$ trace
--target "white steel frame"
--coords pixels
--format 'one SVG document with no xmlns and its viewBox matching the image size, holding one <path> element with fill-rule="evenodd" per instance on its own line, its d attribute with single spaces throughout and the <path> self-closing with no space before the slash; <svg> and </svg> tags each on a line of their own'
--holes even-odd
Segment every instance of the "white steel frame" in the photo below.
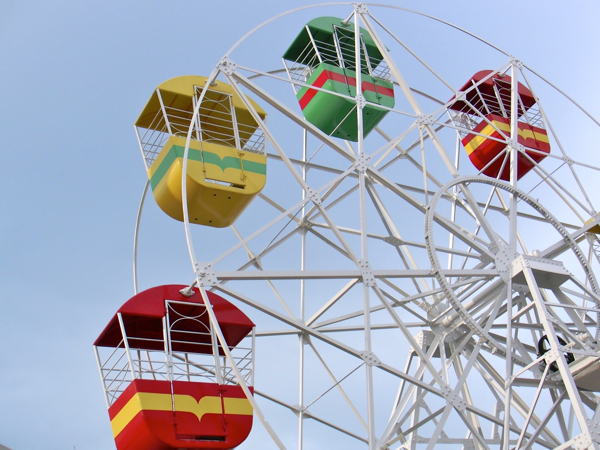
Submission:
<svg viewBox="0 0 600 450">
<path fill-rule="evenodd" d="M 286 66 L 287 78 L 280 76 L 282 70 L 262 70 L 236 64 L 231 52 L 244 40 L 275 19 L 308 7 L 281 14 L 251 31 L 230 49 L 212 72 L 206 86 L 218 78 L 232 85 L 251 111 L 270 147 L 270 163 L 286 173 L 301 194 L 275 198 L 265 190 L 258 199 L 276 211 L 249 231 L 231 227 L 239 241 L 211 260 L 203 261 L 202 231 L 192 230 L 184 207 L 184 227 L 197 287 L 201 290 L 215 334 L 236 380 L 245 391 L 275 448 L 305 448 L 310 433 L 339 436 L 344 448 L 395 449 L 437 448 L 484 449 L 540 448 L 565 449 L 600 448 L 600 398 L 593 392 L 579 389 L 577 376 L 563 355 L 572 354 L 576 364 L 592 365 L 599 359 L 600 293 L 595 276 L 598 240 L 592 229 L 600 223 L 593 195 L 585 190 L 580 171 L 600 171 L 600 167 L 569 157 L 540 101 L 531 120 L 546 127 L 552 139 L 552 153 L 523 180 L 517 180 L 517 154 L 525 154 L 517 136 L 518 107 L 517 82 L 525 84 L 535 93 L 529 77 L 543 78 L 520 61 L 480 38 L 436 18 L 398 7 L 355 3 L 342 5 L 340 17 L 350 15 L 357 36 L 362 25 L 373 37 L 396 86 L 396 94 L 410 110 L 392 109 L 388 115 L 407 125 L 388 134 L 384 122 L 372 133 L 384 142 L 378 148 L 363 139 L 361 113 L 366 101 L 358 89 L 355 100 L 359 135 L 355 145 L 329 137 L 306 121 L 289 102 L 270 93 L 266 82 L 291 84 L 295 92 L 305 81 Z M 448 89 L 448 98 L 460 94 L 371 10 L 389 8 L 428 17 L 471 35 L 509 58 L 491 74 L 506 73 L 511 76 L 511 134 L 503 137 L 511 181 L 506 182 L 479 175 L 460 176 L 468 162 L 460 162 L 460 137 L 471 129 L 447 110 L 450 103 L 411 88 L 403 70 L 391 56 L 386 45 L 400 45 Z M 279 398 L 257 380 L 256 397 L 249 394 L 248 383 L 227 346 L 205 291 L 215 290 L 256 316 L 269 318 L 270 327 L 257 327 L 258 348 L 263 340 L 297 337 L 297 375 L 280 380 L 297 393 L 297 403 Z M 299 155 L 273 130 L 265 125 L 244 95 L 249 94 L 299 131 L 302 149 Z M 297 432 L 278 428 L 279 416 L 266 414 L 274 404 L 296 415 Z M 299 261 L 295 269 L 282 262 L 280 252 L 294 242 Z M 421 178 L 404 179 L 391 170 L 396 167 L 412 168 Z M 325 269 L 313 258 L 316 250 L 336 262 Z M 355 67 L 361 68 L 361 40 L 355 40 Z M 187 133 L 184 168 L 195 128 L 192 122 Z M 546 335 L 550 350 L 538 355 L 536 344 Z M 424 221 L 407 227 L 399 213 Z M 395 256 L 393 261 L 380 257 L 385 243 Z M 134 285 L 137 293 L 136 267 L 138 218 L 134 252 Z M 390 347 L 405 348 L 403 356 L 390 357 Z M 331 381 L 326 383 L 312 377 L 317 368 Z M 199 96 L 193 115 L 198 116 L 205 90 Z M 275 300 L 269 303 L 260 293 L 269 291 Z M 186 204 L 186 177 L 182 178 L 182 193 Z M 315 286 L 324 287 L 322 296 L 315 295 Z M 241 253 L 247 258 L 241 265 L 235 257 Z M 284 287 L 284 283 L 295 283 L 294 292 Z M 285 370 L 273 363 L 267 371 Z M 335 391 L 338 403 L 327 405 Z M 357 86 L 361 85 L 361 70 L 357 70 Z M 353 201 L 354 209 L 339 212 Z M 436 107 L 423 106 L 434 99 Z M 356 213 L 353 221 L 344 214 Z M 417 226 L 420 236 L 410 232 Z"/>
</svg>

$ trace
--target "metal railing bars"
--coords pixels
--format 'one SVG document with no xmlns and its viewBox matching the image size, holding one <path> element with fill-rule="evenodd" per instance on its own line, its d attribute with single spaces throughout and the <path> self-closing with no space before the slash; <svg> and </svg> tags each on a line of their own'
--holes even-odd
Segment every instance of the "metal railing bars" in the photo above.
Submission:
<svg viewBox="0 0 600 450">
<path fill-rule="evenodd" d="M 123 382 L 128 381 L 127 378 L 127 374 L 129 369 L 126 365 L 122 369 L 117 372 L 118 373 L 114 375 L 114 378 L 110 378 L 104 377 L 105 381 L 109 382 L 106 387 L 107 391 L 112 391 L 116 390 L 112 388 L 113 382 L 114 384 L 117 380 L 118 381 L 120 382 L 118 387 L 120 387 L 121 386 Z M 119 375 L 124 374 L 123 377 Z"/>
<path fill-rule="evenodd" d="M 167 315 L 162 319 L 163 339 L 148 337 L 125 336 L 125 322 L 122 317 L 120 321 L 121 332 L 124 337 L 114 349 L 103 351 L 104 357 L 97 350 L 98 367 L 102 378 L 105 397 L 109 406 L 126 390 L 134 379 L 198 382 L 234 385 L 238 384 L 233 368 L 228 365 L 228 360 L 222 356 L 220 345 L 214 346 L 214 337 L 207 326 L 199 319 L 206 315 L 206 309 L 199 314 L 188 316 L 178 311 L 177 302 L 167 301 Z M 253 336 L 246 336 L 242 346 L 230 347 L 235 365 L 246 382 L 253 384 L 254 344 Z M 144 343 L 159 344 L 155 350 L 149 350 Z M 206 330 L 189 329 L 191 320 L 196 329 L 200 323 Z"/>
<path fill-rule="evenodd" d="M 235 110 L 231 101 L 231 95 L 209 90 L 213 95 L 205 98 L 200 106 L 197 119 L 194 125 L 196 140 L 215 143 L 255 153 L 264 154 L 266 145 L 264 135 L 258 126 L 253 124 L 240 124 L 235 121 Z M 192 103 L 189 109 L 183 109 L 165 105 L 158 110 L 148 125 L 141 129 L 139 140 L 148 168 L 150 167 L 162 149 L 167 139 L 171 136 L 177 136 L 186 137 L 190 124 L 194 121 Z M 196 87 L 196 95 L 200 92 L 202 88 Z"/>
</svg>

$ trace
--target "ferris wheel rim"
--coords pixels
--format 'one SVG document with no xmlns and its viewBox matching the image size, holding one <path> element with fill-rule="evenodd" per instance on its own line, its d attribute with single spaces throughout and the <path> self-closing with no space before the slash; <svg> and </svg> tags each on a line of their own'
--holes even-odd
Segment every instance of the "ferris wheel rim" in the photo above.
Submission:
<svg viewBox="0 0 600 450">
<path fill-rule="evenodd" d="M 202 284 L 198 273 L 198 266 L 199 262 L 195 256 L 195 251 L 193 248 L 193 240 L 189 228 L 190 224 L 187 209 L 184 205 L 184 225 L 186 228 L 186 239 L 188 239 L 188 250 L 190 254 L 194 270 L 197 274 L 195 283 Z M 190 139 L 191 139 L 192 128 L 191 126 L 188 133 L 184 157 L 184 167 L 187 162 Z M 315 5 L 297 9 L 284 14 L 319 6 L 334 5 L 349 5 L 349 3 L 326 3 L 328 4 Z M 139 226 L 139 222 L 143 205 L 143 197 L 140 206 L 140 211 L 138 217 L 138 222 L 136 226 L 135 241 L 135 249 L 137 249 L 137 238 Z M 182 190 L 184 197 L 187 195 L 186 184 L 186 177 L 182 177 Z M 214 80 L 219 75 L 218 66 L 211 74 L 209 80 Z M 201 96 L 195 108 L 194 115 L 196 114 L 200 104 L 203 101 Z M 260 25 L 263 26 L 281 16 L 281 14 Z M 209 84 L 209 81 L 207 81 L 201 95 L 203 96 Z M 482 182 L 482 177 L 471 177 L 476 179 L 477 182 Z M 230 290 L 224 290 L 225 293 L 231 294 Z M 441 192 L 446 185 L 436 191 Z M 406 10 L 404 8 L 394 7 L 391 8 Z M 234 46 L 226 55 L 230 53 L 236 47 Z M 245 39 L 250 36 L 250 33 L 243 37 Z M 187 201 L 184 200 L 183 204 L 187 206 Z M 436 209 L 430 205 L 430 210 Z M 258 28 L 252 30 L 252 33 L 258 29 Z M 135 263 L 134 261 L 134 274 L 135 272 Z M 136 279 L 135 285 L 137 285 L 137 281 Z M 428 246 L 428 251 L 431 249 Z M 522 193 L 527 196 L 528 194 Z M 466 176 L 465 179 L 470 176 Z M 427 242 L 427 236 L 425 242 Z M 384 6 L 388 5 L 380 5 Z"/>
</svg>

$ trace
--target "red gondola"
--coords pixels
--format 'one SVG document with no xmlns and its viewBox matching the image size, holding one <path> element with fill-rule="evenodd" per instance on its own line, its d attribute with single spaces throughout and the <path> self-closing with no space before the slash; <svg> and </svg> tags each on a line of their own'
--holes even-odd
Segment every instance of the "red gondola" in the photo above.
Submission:
<svg viewBox="0 0 600 450">
<path fill-rule="evenodd" d="M 252 428 L 253 409 L 232 371 L 217 340 L 200 293 L 195 289 L 190 297 L 179 292 L 186 286 L 170 285 L 151 288 L 133 297 L 121 307 L 94 343 L 117 450 L 231 449 L 243 443 Z M 252 392 L 253 324 L 239 309 L 218 295 L 209 292 L 208 296 L 219 325 L 244 381 Z"/>
<path fill-rule="evenodd" d="M 461 95 L 448 108 L 453 111 L 453 123 L 461 129 L 462 142 L 471 161 L 478 170 L 488 176 L 510 181 L 510 156 L 507 150 L 507 142 L 511 133 L 511 77 L 487 70 L 483 70 L 475 74 L 459 91 Z M 518 83 L 518 143 L 525 147 L 524 151 L 519 152 L 517 160 L 518 179 L 524 175 L 545 158 L 550 151 L 549 139 L 535 99 L 531 91 L 521 83 Z"/>
</svg>

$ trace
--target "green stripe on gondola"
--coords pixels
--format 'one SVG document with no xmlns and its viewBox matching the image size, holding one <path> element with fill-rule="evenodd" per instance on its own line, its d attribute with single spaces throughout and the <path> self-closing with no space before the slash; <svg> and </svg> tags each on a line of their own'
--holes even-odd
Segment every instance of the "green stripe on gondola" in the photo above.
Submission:
<svg viewBox="0 0 600 450">
<path fill-rule="evenodd" d="M 228 168 L 241 170 L 240 158 L 228 156 L 221 159 L 219 155 L 208 151 L 201 151 L 197 149 L 190 148 L 188 154 L 188 160 L 202 162 L 202 155 L 203 153 L 205 163 L 216 165 L 223 171 Z M 169 150 L 149 181 L 153 190 L 162 180 L 168 170 L 177 158 L 183 158 L 185 149 L 183 146 L 173 145 Z M 261 175 L 266 175 L 266 164 L 244 160 L 243 165 L 244 171 L 255 173 Z"/>
</svg>

